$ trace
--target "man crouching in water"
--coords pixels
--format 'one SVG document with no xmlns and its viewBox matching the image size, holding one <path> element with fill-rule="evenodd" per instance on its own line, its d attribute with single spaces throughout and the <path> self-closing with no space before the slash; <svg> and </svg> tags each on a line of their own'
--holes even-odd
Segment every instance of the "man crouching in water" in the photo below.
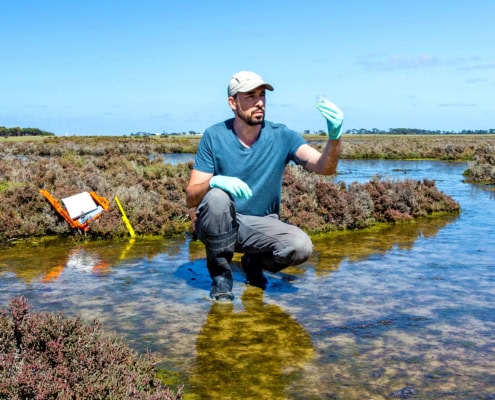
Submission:
<svg viewBox="0 0 495 400">
<path fill-rule="evenodd" d="M 316 105 L 327 122 L 329 140 L 322 153 L 307 144 L 301 135 L 283 125 L 265 120 L 265 90 L 273 91 L 273 86 L 267 83 L 256 73 L 242 70 L 231 77 L 228 87 L 228 103 L 234 114 L 234 118 L 216 124 L 206 129 L 199 145 L 189 183 L 186 190 L 186 203 L 188 207 L 197 207 L 196 233 L 206 247 L 207 267 L 212 280 L 210 295 L 214 300 L 233 300 L 233 281 L 230 263 L 235 252 L 244 253 L 241 260 L 247 283 L 265 289 L 267 282 L 262 270 L 277 272 L 289 266 L 298 265 L 306 261 L 312 253 L 312 243 L 307 234 L 297 227 L 279 220 L 282 184 L 285 167 L 291 161 L 319 174 L 331 175 L 336 172 L 341 147 L 340 142 L 343 112 L 330 101 L 324 99 Z"/>
</svg>

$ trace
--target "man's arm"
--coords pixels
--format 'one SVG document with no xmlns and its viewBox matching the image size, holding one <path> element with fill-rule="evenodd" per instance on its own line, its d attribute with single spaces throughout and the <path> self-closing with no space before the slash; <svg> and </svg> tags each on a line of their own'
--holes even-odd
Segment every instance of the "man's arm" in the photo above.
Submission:
<svg viewBox="0 0 495 400">
<path fill-rule="evenodd" d="M 322 153 L 307 144 L 301 145 L 297 151 L 296 156 L 299 164 L 303 166 L 308 170 L 324 175 L 332 175 L 336 173 L 341 150 L 341 145 L 340 138 L 336 140 L 328 140 L 326 147 Z"/>
<path fill-rule="evenodd" d="M 300 146 L 295 155 L 299 164 L 304 166 L 308 170 L 324 175 L 331 175 L 336 174 L 337 166 L 341 151 L 340 137 L 342 132 L 342 126 L 344 115 L 340 108 L 330 101 L 322 97 L 317 104 L 317 108 L 325 119 L 327 124 L 327 134 L 329 139 L 323 153 L 321 153 L 307 144 Z"/>
<path fill-rule="evenodd" d="M 199 171 L 193 169 L 191 175 L 190 180 L 186 189 L 186 203 L 187 207 L 196 207 L 201 201 L 203 197 L 210 189 L 210 180 L 213 174 Z"/>
</svg>

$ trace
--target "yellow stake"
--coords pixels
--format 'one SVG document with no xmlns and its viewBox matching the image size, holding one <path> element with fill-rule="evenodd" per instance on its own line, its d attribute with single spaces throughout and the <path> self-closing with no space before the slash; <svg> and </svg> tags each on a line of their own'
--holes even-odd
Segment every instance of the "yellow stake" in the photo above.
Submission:
<svg viewBox="0 0 495 400">
<path fill-rule="evenodd" d="M 114 199 L 121 213 L 122 219 L 124 222 L 128 230 L 131 237 L 133 238 L 136 236 L 133 228 L 125 213 L 125 212 L 117 196 L 115 196 Z"/>
</svg>

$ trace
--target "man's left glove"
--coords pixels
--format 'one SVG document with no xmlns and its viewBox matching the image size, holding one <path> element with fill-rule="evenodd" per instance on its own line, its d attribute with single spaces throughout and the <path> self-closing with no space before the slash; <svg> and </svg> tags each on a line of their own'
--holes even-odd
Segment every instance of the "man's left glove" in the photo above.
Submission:
<svg viewBox="0 0 495 400">
<path fill-rule="evenodd" d="M 326 99 L 322 99 L 317 103 L 317 107 L 321 114 L 326 119 L 328 131 L 328 135 L 329 139 L 334 140 L 339 139 L 342 133 L 342 126 L 344 115 L 342 111 L 333 103 Z"/>
</svg>

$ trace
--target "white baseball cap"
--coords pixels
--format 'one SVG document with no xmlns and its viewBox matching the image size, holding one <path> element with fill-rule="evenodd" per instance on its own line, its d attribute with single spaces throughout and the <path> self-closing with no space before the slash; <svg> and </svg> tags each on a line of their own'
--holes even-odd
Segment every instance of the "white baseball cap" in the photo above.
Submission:
<svg viewBox="0 0 495 400">
<path fill-rule="evenodd" d="M 273 86 L 265 82 L 262 77 L 255 73 L 250 71 L 240 71 L 232 76 L 229 82 L 228 89 L 228 96 L 235 96 L 237 93 L 242 92 L 240 93 L 248 92 L 258 87 L 263 86 L 270 91 L 274 90 Z"/>
</svg>

